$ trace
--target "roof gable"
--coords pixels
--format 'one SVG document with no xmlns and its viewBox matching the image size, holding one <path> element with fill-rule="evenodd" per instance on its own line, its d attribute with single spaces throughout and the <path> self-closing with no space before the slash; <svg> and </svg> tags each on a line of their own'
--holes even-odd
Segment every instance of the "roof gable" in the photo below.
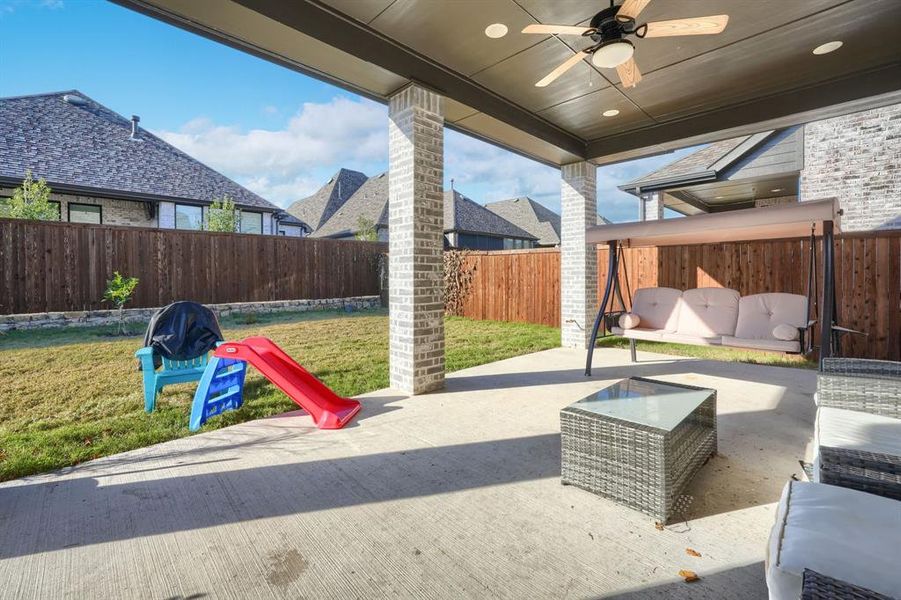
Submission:
<svg viewBox="0 0 901 600">
<path fill-rule="evenodd" d="M 367 180 L 341 205 L 321 227 L 314 232 L 313 237 L 346 237 L 358 233 L 361 218 L 370 221 L 376 226 L 387 227 L 388 183 L 387 173 L 383 173 Z"/>
<path fill-rule="evenodd" d="M 561 221 L 559 215 L 528 197 L 520 197 L 486 204 L 485 208 L 491 211 L 537 238 L 540 245 L 553 246 L 560 244 L 560 227 Z"/>
<path fill-rule="evenodd" d="M 76 90 L 62 92 L 0 99 L 0 177 L 21 181 L 27 169 L 61 191 L 68 187 L 110 195 L 132 196 L 154 200 L 185 200 L 207 204 L 217 197 L 228 196 L 239 206 L 277 211 L 278 207 L 162 140 L 143 128 L 138 126 L 136 140 L 131 137 L 132 122 Z"/>
<path fill-rule="evenodd" d="M 505 219 L 456 191 L 445 191 L 444 196 L 444 225 L 445 231 L 453 231 L 502 237 L 509 237 L 527 239 L 536 239 L 536 237 Z"/>
<path fill-rule="evenodd" d="M 288 212 L 304 221 L 316 230 L 324 226 L 327 221 L 332 217 L 347 200 L 353 196 L 368 179 L 365 174 L 357 171 L 341 168 L 329 181 L 312 195 L 306 198 L 294 202 L 287 208 Z"/>
</svg>

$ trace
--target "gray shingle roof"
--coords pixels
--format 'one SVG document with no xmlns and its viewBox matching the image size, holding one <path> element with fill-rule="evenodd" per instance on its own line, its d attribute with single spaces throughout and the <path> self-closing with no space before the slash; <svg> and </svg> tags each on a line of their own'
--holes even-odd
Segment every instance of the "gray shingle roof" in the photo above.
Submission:
<svg viewBox="0 0 901 600">
<path fill-rule="evenodd" d="M 37 177 L 45 178 L 51 186 L 64 191 L 68 185 L 73 189 L 94 190 L 99 194 L 155 200 L 178 199 L 207 203 L 218 197 L 229 195 L 239 206 L 278 211 L 278 207 L 139 127 L 137 141 L 130 139 L 132 122 L 75 90 L 70 91 L 19 97 L 0 98 L 0 178 L 20 181 L 28 168 Z M 83 98 L 84 102 L 78 105 L 65 101 L 64 96 Z"/>
<path fill-rule="evenodd" d="M 539 245 L 548 246 L 560 245 L 560 215 L 548 209 L 542 205 L 527 197 L 520 197 L 486 204 L 485 208 L 493 212 L 537 238 Z"/>
<path fill-rule="evenodd" d="M 537 238 L 509 221 L 480 205 L 456 191 L 445 191 L 444 196 L 444 221 L 445 231 L 453 231 L 496 236 L 518 238 L 533 240 Z"/>
<path fill-rule="evenodd" d="M 356 234 L 359 230 L 359 221 L 361 217 L 372 222 L 377 226 L 387 227 L 388 223 L 387 207 L 388 203 L 388 175 L 384 173 L 377 176 L 370 178 L 361 186 L 332 215 L 323 226 L 314 232 L 313 237 L 344 237 Z"/>
<path fill-rule="evenodd" d="M 631 192 L 636 186 L 643 187 L 658 182 L 703 172 L 709 170 L 751 136 L 742 136 L 717 142 L 703 148 L 685 156 L 639 178 L 619 186 L 620 189 Z"/>
<path fill-rule="evenodd" d="M 485 208 L 495 213 L 539 239 L 538 244 L 544 246 L 555 246 L 560 244 L 561 217 L 553 211 L 528 197 L 520 197 L 486 204 Z M 596 224 L 600 225 L 612 223 L 601 215 L 597 215 Z"/>
<path fill-rule="evenodd" d="M 332 216 L 320 227 L 313 232 L 312 237 L 345 237 L 358 233 L 358 223 L 361 216 L 371 221 L 378 227 L 388 227 L 388 188 L 389 178 L 387 172 L 369 179 L 352 194 L 340 207 L 333 211 Z M 445 232 L 456 231 L 487 235 L 528 239 L 537 239 L 534 236 L 457 192 L 445 192 L 444 197 Z"/>
<path fill-rule="evenodd" d="M 343 204 L 367 181 L 367 176 L 360 172 L 342 168 L 325 185 L 312 195 L 306 198 L 296 201 L 288 207 L 287 211 L 310 225 L 315 231 L 322 227 Z"/>
</svg>

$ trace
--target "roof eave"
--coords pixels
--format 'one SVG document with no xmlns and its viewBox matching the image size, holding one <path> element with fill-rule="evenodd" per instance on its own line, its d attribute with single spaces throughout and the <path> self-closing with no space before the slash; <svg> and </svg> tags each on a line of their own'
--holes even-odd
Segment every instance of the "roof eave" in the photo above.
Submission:
<svg viewBox="0 0 901 600">
<path fill-rule="evenodd" d="M 706 170 L 682 175 L 650 180 L 644 182 L 638 181 L 631 182 L 618 186 L 619 190 L 638 196 L 641 192 L 654 191 L 698 183 L 707 182 L 717 179 L 717 170 L 708 169 Z"/>
</svg>

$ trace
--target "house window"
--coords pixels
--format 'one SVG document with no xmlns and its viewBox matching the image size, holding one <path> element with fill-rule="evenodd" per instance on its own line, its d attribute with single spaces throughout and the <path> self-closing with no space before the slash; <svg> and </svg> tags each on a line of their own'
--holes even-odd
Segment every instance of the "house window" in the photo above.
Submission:
<svg viewBox="0 0 901 600">
<path fill-rule="evenodd" d="M 175 225 L 176 229 L 193 230 L 203 230 L 203 214 L 201 206 L 196 206 L 175 204 Z"/>
<path fill-rule="evenodd" d="M 98 205 L 94 205 L 74 203 L 68 203 L 68 221 L 74 223 L 79 223 L 102 224 L 102 207 Z"/>
<path fill-rule="evenodd" d="M 258 234 L 262 234 L 262 213 L 246 211 L 241 211 L 240 233 Z"/>
</svg>

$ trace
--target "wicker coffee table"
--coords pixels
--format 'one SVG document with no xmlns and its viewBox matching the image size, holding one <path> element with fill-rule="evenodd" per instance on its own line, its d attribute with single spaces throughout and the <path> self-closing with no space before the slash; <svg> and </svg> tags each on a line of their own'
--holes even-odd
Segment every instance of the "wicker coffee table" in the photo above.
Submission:
<svg viewBox="0 0 901 600">
<path fill-rule="evenodd" d="M 562 484 L 576 486 L 619 502 L 645 513 L 664 523 L 672 516 L 676 501 L 694 475 L 717 449 L 716 424 L 716 390 L 707 389 L 634 377 L 623 380 L 561 410 Z"/>
</svg>

